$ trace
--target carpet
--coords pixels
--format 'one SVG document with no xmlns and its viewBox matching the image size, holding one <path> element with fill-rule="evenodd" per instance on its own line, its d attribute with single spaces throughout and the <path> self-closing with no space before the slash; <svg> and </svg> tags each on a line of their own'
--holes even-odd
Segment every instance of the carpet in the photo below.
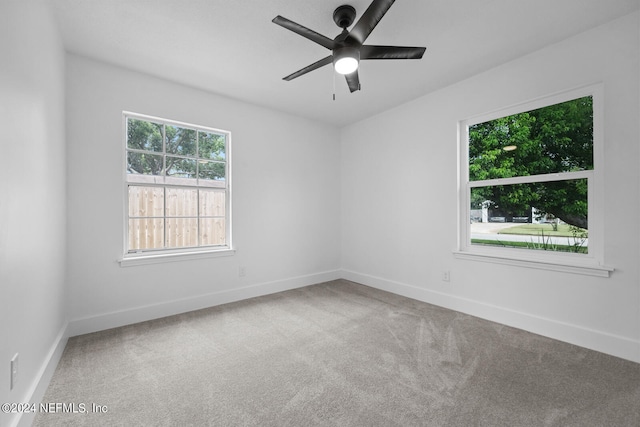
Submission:
<svg viewBox="0 0 640 427">
<path fill-rule="evenodd" d="M 37 414 L 34 426 L 510 426 L 640 426 L 640 364 L 610 356 L 344 280 L 339 280 L 95 333 L 70 338 L 42 403 L 64 403 L 67 408 Z"/>
</svg>

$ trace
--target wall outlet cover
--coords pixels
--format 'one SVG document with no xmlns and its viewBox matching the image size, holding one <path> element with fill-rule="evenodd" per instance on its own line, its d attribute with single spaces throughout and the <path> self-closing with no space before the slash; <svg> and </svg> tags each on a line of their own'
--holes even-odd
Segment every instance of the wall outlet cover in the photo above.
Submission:
<svg viewBox="0 0 640 427">
<path fill-rule="evenodd" d="M 17 382 L 18 376 L 18 369 L 19 355 L 20 354 L 16 353 L 11 360 L 10 365 L 10 390 L 12 390 L 15 386 Z"/>
</svg>

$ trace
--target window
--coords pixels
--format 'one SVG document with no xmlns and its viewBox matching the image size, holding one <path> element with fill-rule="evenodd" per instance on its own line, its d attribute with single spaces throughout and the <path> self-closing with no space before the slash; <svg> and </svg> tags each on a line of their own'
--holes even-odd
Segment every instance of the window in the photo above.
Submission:
<svg viewBox="0 0 640 427">
<path fill-rule="evenodd" d="M 462 122 L 460 126 L 461 144 L 461 177 L 460 204 L 461 208 L 460 253 L 556 264 L 602 265 L 602 232 L 601 185 L 597 167 L 601 148 L 600 126 L 601 120 L 599 87 L 559 95 Z"/>
<path fill-rule="evenodd" d="M 178 254 L 219 251 L 231 248 L 230 217 L 230 169 L 229 164 L 230 132 L 125 112 L 125 152 L 126 156 L 125 189 L 126 210 L 125 257 Z"/>
</svg>

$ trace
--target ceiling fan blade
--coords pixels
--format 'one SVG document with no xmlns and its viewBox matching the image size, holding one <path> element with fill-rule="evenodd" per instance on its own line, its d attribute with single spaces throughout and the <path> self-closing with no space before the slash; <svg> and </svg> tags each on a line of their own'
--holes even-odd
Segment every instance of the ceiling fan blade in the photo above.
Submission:
<svg viewBox="0 0 640 427">
<path fill-rule="evenodd" d="M 283 78 L 283 80 L 289 81 L 321 67 L 332 63 L 334 58 L 330 55 L 308 66 L 301 69 Z"/>
<path fill-rule="evenodd" d="M 359 79 L 358 70 L 346 75 L 345 76 L 350 92 L 352 93 L 356 91 L 360 90 L 360 84 Z"/>
<path fill-rule="evenodd" d="M 425 47 L 407 47 L 383 46 L 363 45 L 360 50 L 360 59 L 421 59 L 426 49 Z"/>
<path fill-rule="evenodd" d="M 296 33 L 328 49 L 333 50 L 335 46 L 335 44 L 333 40 L 314 31 L 292 21 L 279 15 L 272 20 L 272 22 Z"/>
<path fill-rule="evenodd" d="M 362 45 L 366 39 L 389 9 L 395 0 L 373 0 L 373 1 L 357 22 L 348 34 Z"/>
</svg>

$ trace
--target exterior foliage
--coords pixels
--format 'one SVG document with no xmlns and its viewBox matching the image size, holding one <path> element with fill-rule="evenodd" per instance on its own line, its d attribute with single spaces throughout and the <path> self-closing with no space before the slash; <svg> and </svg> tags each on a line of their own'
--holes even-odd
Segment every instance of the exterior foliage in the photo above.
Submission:
<svg viewBox="0 0 640 427">
<path fill-rule="evenodd" d="M 570 101 L 469 126 L 469 169 L 470 181 L 552 174 L 593 169 L 593 97 L 585 97 Z M 511 185 L 497 185 L 473 188 L 471 196 L 471 207 L 488 206 L 509 216 L 528 216 L 533 206 L 542 215 L 551 215 L 567 223 L 584 229 L 588 228 L 587 179 L 574 179 Z"/>
<path fill-rule="evenodd" d="M 186 178 L 197 178 L 215 180 L 225 179 L 225 136 L 218 134 L 135 119 L 129 119 L 127 128 L 128 154 L 127 172 L 135 174 L 162 175 Z M 163 133 L 166 144 L 164 160 L 163 157 Z"/>
</svg>

